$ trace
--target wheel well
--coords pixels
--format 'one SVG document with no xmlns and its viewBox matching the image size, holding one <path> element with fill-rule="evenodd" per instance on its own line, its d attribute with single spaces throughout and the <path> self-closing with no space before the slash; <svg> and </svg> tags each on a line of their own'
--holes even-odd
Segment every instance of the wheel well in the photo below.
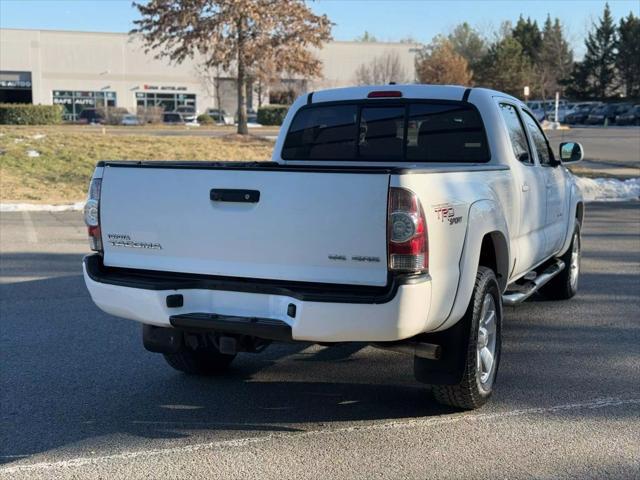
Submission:
<svg viewBox="0 0 640 480">
<path fill-rule="evenodd" d="M 492 269 L 495 273 L 500 287 L 503 292 L 506 287 L 508 273 L 509 259 L 507 243 L 502 233 L 496 231 L 487 234 L 483 237 L 480 254 L 479 264 Z"/>
<path fill-rule="evenodd" d="M 582 227 L 584 215 L 584 205 L 582 202 L 578 202 L 576 208 L 576 219 L 577 219 L 580 226 L 581 227 Z"/>
</svg>

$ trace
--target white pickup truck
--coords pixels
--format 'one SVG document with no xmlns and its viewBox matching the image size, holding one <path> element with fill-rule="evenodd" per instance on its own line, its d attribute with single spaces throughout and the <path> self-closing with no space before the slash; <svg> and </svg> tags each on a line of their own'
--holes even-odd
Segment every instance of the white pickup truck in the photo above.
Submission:
<svg viewBox="0 0 640 480">
<path fill-rule="evenodd" d="M 95 169 L 85 210 L 91 247 L 96 253 L 84 258 L 84 277 L 93 301 L 105 312 L 142 323 L 145 348 L 163 354 L 172 367 L 191 374 L 215 374 L 226 370 L 238 352 L 260 352 L 272 341 L 313 342 L 328 346 L 343 342 L 359 342 L 413 355 L 416 380 L 430 385 L 436 401 L 468 410 L 485 404 L 493 390 L 500 358 L 503 306 L 519 303 L 537 291 L 553 299 L 568 299 L 577 292 L 580 257 L 580 230 L 585 209 L 580 191 L 564 164 L 581 160 L 583 148 L 577 143 L 561 143 L 557 157 L 531 111 L 520 100 L 496 91 L 455 86 L 393 85 L 319 91 L 297 98 L 284 121 L 270 162 L 100 162 Z"/>
</svg>

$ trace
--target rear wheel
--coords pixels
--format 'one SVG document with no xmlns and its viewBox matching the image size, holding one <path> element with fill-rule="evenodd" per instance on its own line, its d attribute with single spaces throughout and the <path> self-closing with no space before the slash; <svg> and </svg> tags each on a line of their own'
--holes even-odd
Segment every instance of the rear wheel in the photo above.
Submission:
<svg viewBox="0 0 640 480">
<path fill-rule="evenodd" d="M 190 350 L 184 350 L 177 353 L 163 354 L 166 361 L 170 366 L 177 370 L 188 374 L 209 376 L 222 374 L 229 366 L 234 359 L 236 355 L 231 355 L 223 354 L 211 347 L 206 349 Z"/>
<path fill-rule="evenodd" d="M 565 268 L 551 280 L 541 289 L 541 293 L 550 299 L 558 300 L 569 299 L 573 297 L 577 293 L 580 269 L 581 248 L 580 225 L 576 219 L 571 243 L 568 249 L 560 258 L 565 263 Z"/>
<path fill-rule="evenodd" d="M 463 409 L 476 409 L 485 404 L 492 394 L 496 378 L 501 352 L 501 332 L 502 310 L 501 296 L 495 273 L 489 268 L 480 266 L 477 273 L 475 285 L 471 301 L 464 318 L 460 320 L 469 326 L 468 340 L 466 348 L 462 348 L 460 354 L 464 356 L 464 367 L 462 377 L 459 383 L 452 385 L 432 385 L 432 390 L 434 397 L 439 403 Z"/>
</svg>

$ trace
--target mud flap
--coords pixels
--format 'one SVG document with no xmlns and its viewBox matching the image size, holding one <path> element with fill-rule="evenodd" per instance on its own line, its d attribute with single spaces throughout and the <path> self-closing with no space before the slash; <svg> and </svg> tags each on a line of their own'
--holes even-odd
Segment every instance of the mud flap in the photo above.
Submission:
<svg viewBox="0 0 640 480">
<path fill-rule="evenodd" d="M 470 332 L 469 316 L 467 315 L 452 327 L 444 331 L 420 335 L 417 340 L 442 346 L 441 357 L 438 361 L 424 358 L 414 357 L 414 374 L 417 381 L 427 384 L 440 385 L 454 385 L 460 383 L 465 367 L 465 362 Z"/>
</svg>

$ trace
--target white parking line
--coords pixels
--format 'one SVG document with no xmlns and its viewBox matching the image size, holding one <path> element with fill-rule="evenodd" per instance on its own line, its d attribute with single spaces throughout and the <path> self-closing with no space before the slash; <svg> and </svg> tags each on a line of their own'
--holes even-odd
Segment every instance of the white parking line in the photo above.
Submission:
<svg viewBox="0 0 640 480">
<path fill-rule="evenodd" d="M 548 407 L 530 408 L 503 412 L 456 414 L 438 417 L 416 419 L 412 420 L 388 422 L 332 429 L 311 430 L 299 433 L 276 433 L 264 436 L 195 444 L 178 447 L 148 450 L 128 451 L 115 454 L 92 457 L 82 457 L 56 462 L 44 462 L 0 468 L 0 474 L 13 474 L 23 472 L 43 471 L 74 468 L 121 460 L 134 460 L 140 458 L 178 454 L 186 454 L 206 450 L 221 448 L 234 448 L 281 439 L 306 436 L 328 435 L 355 432 L 361 432 L 431 426 L 454 423 L 493 420 L 499 420 L 511 417 L 569 411 L 583 409 L 598 409 L 623 405 L 640 404 L 640 398 L 630 398 L 608 397 L 577 403 L 562 404 Z M 14 458 L 17 456 L 4 456 L 1 458 Z"/>
<path fill-rule="evenodd" d="M 22 211 L 21 213 L 23 220 L 25 228 L 26 234 L 26 238 L 28 243 L 38 243 L 38 239 L 37 235 L 31 216 L 28 211 Z"/>
</svg>

